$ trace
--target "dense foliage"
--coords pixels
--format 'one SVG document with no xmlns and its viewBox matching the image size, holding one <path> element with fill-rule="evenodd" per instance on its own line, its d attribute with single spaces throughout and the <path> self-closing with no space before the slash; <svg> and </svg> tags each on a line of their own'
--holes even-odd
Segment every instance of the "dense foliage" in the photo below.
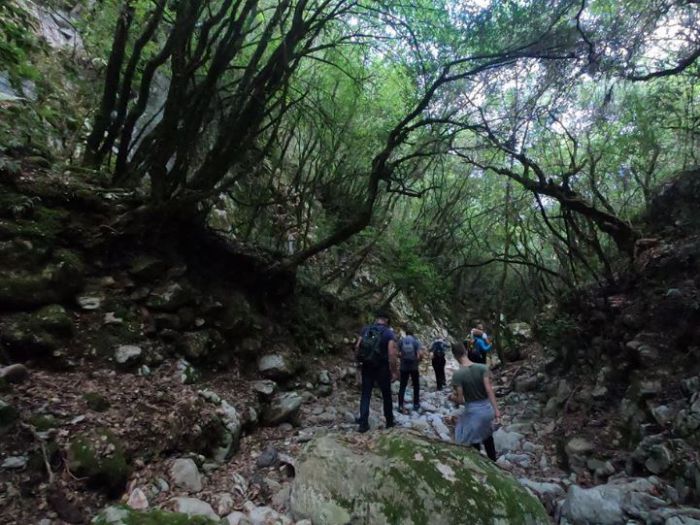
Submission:
<svg viewBox="0 0 700 525">
<path fill-rule="evenodd" d="M 342 0 L 114 0 L 66 2 L 50 7 L 73 20 L 83 37 L 84 49 L 77 55 L 63 50 L 49 61 L 50 51 L 34 43 L 38 40 L 22 1 L 13 0 L 0 8 L 0 29 L 9 36 L 0 46 L 0 62 L 14 85 L 61 60 L 76 94 L 61 114 L 22 123 L 65 138 L 42 144 L 45 151 L 108 185 L 137 191 L 155 212 L 201 222 L 241 242 L 276 252 L 276 267 L 299 268 L 302 276 L 345 298 L 385 304 L 402 292 L 420 304 L 455 304 L 479 317 L 522 316 L 566 291 L 591 281 L 615 283 L 617 269 L 631 255 L 639 234 L 633 222 L 662 180 L 697 163 L 700 120 L 698 113 L 699 4 L 689 0 L 501 0 L 389 2 Z M 60 93 L 67 80 L 52 79 L 42 93 Z M 2 106 L 3 116 L 17 115 L 22 102 Z"/>
</svg>

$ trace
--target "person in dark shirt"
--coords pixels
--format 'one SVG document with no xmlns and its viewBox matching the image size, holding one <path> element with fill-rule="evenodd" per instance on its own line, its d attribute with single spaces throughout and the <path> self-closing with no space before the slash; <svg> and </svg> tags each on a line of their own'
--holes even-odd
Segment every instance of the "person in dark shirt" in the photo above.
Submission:
<svg viewBox="0 0 700 525">
<path fill-rule="evenodd" d="M 431 363 L 435 373 L 437 388 L 438 391 L 443 389 L 446 385 L 445 371 L 446 359 L 445 357 L 448 346 L 447 341 L 441 337 L 437 337 L 430 347 L 430 351 L 432 355 Z"/>
<path fill-rule="evenodd" d="M 419 363 L 423 356 L 422 345 L 418 339 L 414 335 L 412 328 L 405 326 L 406 336 L 401 339 L 399 343 L 400 365 L 400 384 L 398 402 L 399 411 L 404 412 L 404 397 L 409 377 L 411 378 L 413 389 L 413 407 L 416 412 L 420 409 L 420 398 Z"/>
<path fill-rule="evenodd" d="M 362 391 L 360 404 L 359 431 L 364 432 L 369 431 L 369 414 L 371 397 L 374 386 L 378 386 L 382 394 L 384 414 L 387 428 L 394 427 L 393 406 L 391 388 L 391 381 L 398 378 L 398 352 L 395 334 L 389 325 L 391 320 L 386 312 L 378 312 L 374 323 L 363 328 L 358 336 L 355 347 L 361 367 L 361 373 Z"/>
</svg>

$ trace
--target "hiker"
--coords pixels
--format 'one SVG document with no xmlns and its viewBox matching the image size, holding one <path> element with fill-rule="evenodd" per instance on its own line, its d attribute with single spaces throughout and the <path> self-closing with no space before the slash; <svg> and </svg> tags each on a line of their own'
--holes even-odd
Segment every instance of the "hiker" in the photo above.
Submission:
<svg viewBox="0 0 700 525">
<path fill-rule="evenodd" d="M 493 423 L 500 424 L 500 414 L 491 382 L 491 374 L 488 366 L 470 360 L 463 345 L 455 342 L 452 346 L 452 352 L 461 367 L 453 373 L 452 384 L 454 390 L 453 399 L 458 405 L 465 404 L 464 410 L 458 417 L 455 432 L 455 443 L 469 445 L 479 450 L 483 444 L 490 459 L 496 461 L 496 454 L 493 436 Z"/>
<path fill-rule="evenodd" d="M 486 364 L 486 356 L 492 349 L 492 344 L 489 342 L 488 337 L 484 330 L 484 327 L 482 323 L 478 323 L 475 328 L 472 329 L 470 334 L 471 340 L 471 350 L 469 353 L 470 360 L 477 363 Z"/>
<path fill-rule="evenodd" d="M 369 431 L 369 415 L 371 395 L 376 383 L 382 393 L 384 414 L 387 428 L 394 427 L 392 394 L 391 393 L 391 381 L 398 378 L 398 351 L 394 333 L 390 327 L 390 319 L 388 314 L 384 312 L 378 312 L 374 323 L 363 328 L 355 344 L 358 360 L 361 366 L 361 374 L 362 390 L 360 406 L 359 431 L 364 432 Z"/>
<path fill-rule="evenodd" d="M 400 367 L 400 384 L 398 402 L 399 411 L 404 412 L 404 397 L 409 377 L 411 378 L 413 389 L 413 407 L 416 412 L 420 409 L 419 394 L 420 389 L 419 384 L 419 362 L 422 358 L 422 346 L 419 340 L 415 336 L 411 327 L 405 327 L 406 335 L 399 341 Z"/>
<path fill-rule="evenodd" d="M 443 337 L 438 336 L 433 342 L 430 348 L 430 350 L 432 357 L 431 363 L 435 373 L 438 392 L 439 391 L 446 387 L 445 370 L 446 360 L 445 356 L 448 344 Z"/>
</svg>

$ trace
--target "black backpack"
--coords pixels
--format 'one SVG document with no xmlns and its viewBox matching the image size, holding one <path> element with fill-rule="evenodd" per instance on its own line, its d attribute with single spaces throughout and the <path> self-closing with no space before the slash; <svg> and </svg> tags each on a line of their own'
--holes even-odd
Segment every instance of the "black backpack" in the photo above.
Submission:
<svg viewBox="0 0 700 525">
<path fill-rule="evenodd" d="M 381 347 L 382 336 L 386 327 L 376 324 L 369 327 L 363 336 L 359 346 L 358 359 L 361 363 L 366 363 L 375 365 L 379 364 L 384 360 L 384 356 Z"/>
<path fill-rule="evenodd" d="M 443 341 L 437 341 L 434 343 L 433 350 L 433 354 L 436 356 L 440 357 L 444 357 L 446 352 L 446 343 Z"/>
</svg>

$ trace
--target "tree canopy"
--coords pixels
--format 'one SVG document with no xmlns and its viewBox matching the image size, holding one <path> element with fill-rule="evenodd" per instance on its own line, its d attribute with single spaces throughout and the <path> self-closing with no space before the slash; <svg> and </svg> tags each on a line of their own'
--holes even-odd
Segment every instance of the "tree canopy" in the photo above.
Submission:
<svg viewBox="0 0 700 525">
<path fill-rule="evenodd" d="M 206 225 L 231 239 L 276 253 L 270 270 L 293 269 L 350 298 L 365 267 L 374 267 L 375 302 L 386 302 L 398 293 L 479 305 L 481 315 L 516 315 L 589 281 L 615 283 L 617 269 L 633 252 L 639 233 L 633 223 L 659 184 L 673 174 L 698 163 L 698 57 L 700 53 L 700 6 L 693 0 L 501 0 L 386 2 L 350 0 L 103 0 L 99 2 L 60 2 L 79 14 L 87 56 L 96 57 L 85 68 L 94 81 L 77 85 L 81 110 L 75 108 L 73 139 L 50 145 L 72 164 L 93 171 L 107 187 L 128 189 L 143 197 L 141 210 Z M 14 83 L 27 76 L 29 37 L 22 29 L 22 4 L 11 2 L 1 7 L 0 25 L 10 37 L 0 48 L 0 56 Z M 40 118 L 38 126 L 63 126 L 63 120 Z"/>
</svg>

